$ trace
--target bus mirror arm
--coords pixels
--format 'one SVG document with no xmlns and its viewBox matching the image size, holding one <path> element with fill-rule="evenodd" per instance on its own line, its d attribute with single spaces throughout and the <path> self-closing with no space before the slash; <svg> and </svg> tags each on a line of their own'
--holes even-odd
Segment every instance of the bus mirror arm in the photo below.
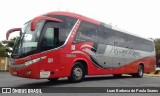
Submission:
<svg viewBox="0 0 160 96">
<path fill-rule="evenodd" d="M 31 28 L 30 26 L 31 30 L 30 28 L 31 31 L 35 31 L 37 24 L 42 20 L 47 20 L 57 22 L 63 22 L 63 21 L 59 19 L 46 16 L 37 16 L 39 17 L 35 17 L 35 18 L 31 20 Z"/>
<path fill-rule="evenodd" d="M 21 28 L 13 28 L 9 30 L 8 30 L 6 34 L 6 40 L 8 40 L 8 36 L 9 37 L 11 33 L 18 31 L 20 32 L 20 36 L 21 34 Z"/>
</svg>

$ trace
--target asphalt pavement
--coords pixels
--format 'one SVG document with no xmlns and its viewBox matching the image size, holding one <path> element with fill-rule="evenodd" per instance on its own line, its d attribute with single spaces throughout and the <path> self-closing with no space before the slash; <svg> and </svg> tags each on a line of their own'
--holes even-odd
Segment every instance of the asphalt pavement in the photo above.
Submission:
<svg viewBox="0 0 160 96">
<path fill-rule="evenodd" d="M 68 88 L 71 87 L 160 87 L 160 77 L 157 77 L 146 75 L 142 78 L 134 78 L 128 75 L 124 75 L 120 78 L 116 78 L 111 75 L 99 76 L 90 76 L 85 78 L 83 82 L 77 83 L 72 83 L 67 80 L 67 78 L 60 78 L 58 81 L 54 82 L 50 82 L 46 79 L 29 79 L 16 77 L 12 76 L 7 72 L 0 72 L 0 87 L 24 87 L 35 88 L 33 87 L 45 88 L 64 87 Z M 1 92 L 0 96 L 2 95 L 7 96 L 28 96 L 45 96 L 43 95 L 50 96 L 85 96 L 83 95 L 90 96 L 101 96 L 99 95 L 108 96 L 116 96 L 114 95 L 121 96 L 138 96 L 136 95 L 143 96 L 160 96 L 159 93 L 121 93 L 52 93 L 34 94 L 2 94 Z"/>
</svg>

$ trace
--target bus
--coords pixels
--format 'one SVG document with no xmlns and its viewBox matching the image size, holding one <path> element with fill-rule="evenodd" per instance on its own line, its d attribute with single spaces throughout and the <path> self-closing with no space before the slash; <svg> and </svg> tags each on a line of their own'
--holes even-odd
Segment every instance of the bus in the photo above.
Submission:
<svg viewBox="0 0 160 96">
<path fill-rule="evenodd" d="M 92 19 L 75 13 L 57 11 L 59 12 L 51 12 L 36 17 L 29 21 L 25 23 L 23 28 L 14 28 L 10 30 L 6 33 L 7 40 L 11 32 L 20 32 L 20 37 L 17 38 L 13 49 L 12 48 L 8 48 L 11 53 L 10 60 L 10 71 L 11 75 L 25 78 L 40 79 L 47 79 L 50 81 L 55 81 L 63 77 L 68 77 L 69 80 L 73 82 L 79 82 L 83 80 L 86 75 L 102 75 L 113 74 L 113 76 L 119 77 L 123 74 L 128 74 L 134 77 L 138 77 L 139 78 L 143 77 L 143 73 L 151 72 L 155 70 L 156 61 L 155 54 L 155 46 L 152 40 L 141 37 L 129 32 L 118 29 L 97 20 Z"/>
</svg>

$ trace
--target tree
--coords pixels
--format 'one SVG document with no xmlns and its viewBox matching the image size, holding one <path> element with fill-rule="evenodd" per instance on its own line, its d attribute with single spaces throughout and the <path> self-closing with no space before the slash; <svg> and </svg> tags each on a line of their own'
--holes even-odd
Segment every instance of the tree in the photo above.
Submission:
<svg viewBox="0 0 160 96">
<path fill-rule="evenodd" d="M 156 52 L 156 56 L 158 66 L 160 66 L 160 64 L 158 64 L 158 63 L 160 60 L 160 38 L 158 38 L 154 39 L 154 40 Z"/>
<path fill-rule="evenodd" d="M 0 57 L 6 57 L 7 55 L 7 51 L 6 53 L 5 47 L 1 46 L 0 49 Z"/>
<path fill-rule="evenodd" d="M 1 42 L 0 45 L 0 57 L 6 57 L 7 56 L 6 47 L 12 47 L 13 49 L 15 38 L 12 39 L 8 41 L 4 40 L 5 41 L 0 41 Z"/>
<path fill-rule="evenodd" d="M 2 42 L 1 44 L 0 42 L 0 57 L 6 57 L 7 55 L 7 51 L 6 53 L 5 47 Z"/>
</svg>

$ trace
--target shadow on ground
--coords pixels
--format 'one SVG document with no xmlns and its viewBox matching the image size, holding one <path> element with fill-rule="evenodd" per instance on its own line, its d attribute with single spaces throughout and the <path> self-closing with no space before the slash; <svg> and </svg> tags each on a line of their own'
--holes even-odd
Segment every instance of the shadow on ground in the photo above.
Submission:
<svg viewBox="0 0 160 96">
<path fill-rule="evenodd" d="M 22 84 L 16 87 L 31 87 L 29 88 L 34 87 L 52 87 L 56 86 L 61 85 L 74 84 L 71 82 L 67 80 L 69 79 L 64 78 L 66 79 L 61 79 L 57 81 L 53 82 L 51 82 L 47 80 L 44 81 L 44 80 L 41 82 L 36 82 L 24 84 Z M 107 76 L 103 76 L 101 77 L 87 77 L 81 82 L 79 83 L 94 81 L 98 81 L 96 82 L 103 80 L 119 79 L 128 79 L 133 77 L 129 76 L 125 76 L 119 77 Z M 77 84 L 79 84 L 78 82 Z"/>
</svg>

